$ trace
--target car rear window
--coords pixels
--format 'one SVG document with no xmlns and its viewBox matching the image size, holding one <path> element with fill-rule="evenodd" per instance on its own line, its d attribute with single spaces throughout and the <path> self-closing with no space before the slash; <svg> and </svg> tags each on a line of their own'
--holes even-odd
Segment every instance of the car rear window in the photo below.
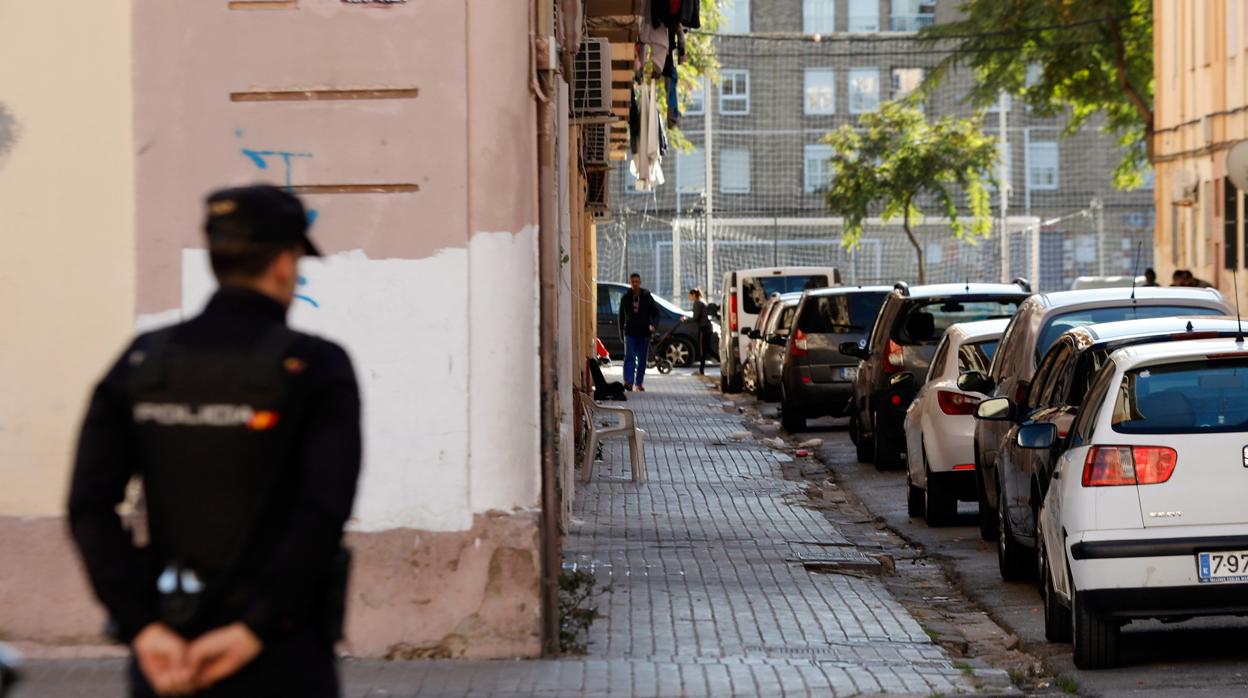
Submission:
<svg viewBox="0 0 1248 698">
<path fill-rule="evenodd" d="M 959 372 L 976 371 L 987 375 L 991 360 L 999 344 L 999 340 L 994 339 L 963 344 L 959 349 L 958 355 L 959 365 Z"/>
<path fill-rule="evenodd" d="M 742 311 L 748 314 L 757 314 L 766 300 L 774 293 L 780 293 L 801 292 L 805 290 L 817 288 L 825 288 L 829 286 L 828 276 L 824 274 L 811 275 L 745 277 L 742 281 Z"/>
<path fill-rule="evenodd" d="M 842 333 L 866 335 L 870 333 L 880 309 L 887 295 L 885 292 L 862 292 L 808 297 L 798 322 L 798 329 L 807 334 L 823 334 Z"/>
<path fill-rule="evenodd" d="M 1012 317 L 1022 299 L 1014 297 L 1000 299 L 979 300 L 940 299 L 927 302 L 915 302 L 909 310 L 900 316 L 894 332 L 896 340 L 903 344 L 936 344 L 953 324 Z"/>
<path fill-rule="evenodd" d="M 1112 427 L 1116 432 L 1145 434 L 1168 433 L 1208 433 L 1248 431 L 1248 359 L 1218 360 L 1214 359 L 1145 367 L 1127 372 L 1119 389 L 1112 418 Z"/>
<path fill-rule="evenodd" d="M 1124 305 L 1116 307 L 1103 307 L 1082 309 L 1057 314 L 1049 319 L 1037 338 L 1036 351 L 1036 359 L 1037 363 L 1062 334 L 1070 329 L 1095 324 L 1125 320 L 1162 318 L 1178 315 L 1222 315 L 1221 311 L 1213 308 L 1176 305 L 1160 305 L 1148 306 Z"/>
</svg>

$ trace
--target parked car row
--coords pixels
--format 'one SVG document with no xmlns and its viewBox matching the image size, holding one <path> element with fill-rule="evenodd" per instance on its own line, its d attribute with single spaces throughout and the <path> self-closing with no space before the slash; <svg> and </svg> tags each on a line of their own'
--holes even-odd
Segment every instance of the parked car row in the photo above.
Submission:
<svg viewBox="0 0 1248 698">
<path fill-rule="evenodd" d="M 1033 295 L 1027 282 L 881 287 L 840 287 L 832 270 L 805 269 L 790 276 L 789 270 L 749 270 L 725 277 L 724 390 L 734 390 L 738 381 L 764 399 L 779 400 L 783 427 L 794 432 L 819 415 L 847 416 L 859 459 L 882 469 L 905 467 L 907 511 L 936 527 L 956 523 L 959 502 L 977 502 L 980 535 L 996 544 L 999 571 L 1004 580 L 1036 580 L 1043 600 L 1046 638 L 1073 643 L 1074 662 L 1083 669 L 1115 666 L 1121 626 L 1146 617 L 1172 621 L 1207 615 L 1248 615 L 1248 510 L 1239 505 L 1248 489 L 1248 345 L 1233 311 L 1215 290 L 1167 287 L 1095 288 Z"/>
<path fill-rule="evenodd" d="M 1075 665 L 1088 669 L 1115 666 L 1121 625 L 1136 619 L 1180 620 L 1196 616 L 1248 613 L 1248 513 L 1233 503 L 1248 490 L 1248 359 L 1239 321 L 1219 294 L 1209 289 L 1140 288 L 1086 290 L 1029 295 L 1004 319 L 953 324 L 944 330 L 928 366 L 888 345 L 881 356 L 900 353 L 901 371 L 881 383 L 864 383 L 865 406 L 876 411 L 885 403 L 904 408 L 907 510 L 936 527 L 955 522 L 958 501 L 977 501 L 981 536 L 996 543 L 999 570 L 1003 580 L 1037 580 L 1044 603 L 1046 638 L 1072 644 Z M 865 352 L 861 376 L 873 357 Z M 873 414 L 877 434 L 883 421 Z"/>
</svg>

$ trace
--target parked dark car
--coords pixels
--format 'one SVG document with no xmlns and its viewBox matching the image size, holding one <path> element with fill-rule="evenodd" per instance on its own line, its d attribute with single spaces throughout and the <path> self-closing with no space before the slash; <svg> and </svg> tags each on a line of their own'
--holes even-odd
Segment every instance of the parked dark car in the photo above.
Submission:
<svg viewBox="0 0 1248 698">
<path fill-rule="evenodd" d="M 1024 401 L 1017 404 L 1007 396 L 986 400 L 981 419 L 998 422 L 1007 429 L 996 458 L 999 482 L 998 539 L 997 543 L 999 567 L 1004 580 L 1015 580 L 1029 578 L 1037 568 L 1036 514 L 1049 486 L 1053 467 L 1065 447 L 1064 440 L 1098 372 L 1113 352 L 1128 346 L 1218 337 L 1235 337 L 1238 332 L 1238 320 L 1228 317 L 1193 316 L 1132 320 L 1100 324 L 1072 329 L 1060 336 L 1040 362 Z M 1037 423 L 1055 424 L 1059 442 L 1049 449 L 1022 448 L 1016 440 L 1021 426 Z"/>
<path fill-rule="evenodd" d="M 1026 281 L 1018 280 L 1013 284 L 947 284 L 910 287 L 899 282 L 886 297 L 872 331 L 865 343 L 845 342 L 839 347 L 842 354 L 861 359 L 854 384 L 850 431 L 860 462 L 875 462 L 877 469 L 894 469 L 903 466 L 904 440 L 903 424 L 906 411 L 921 386 L 915 376 L 926 376 L 934 353 L 946 330 L 953 324 L 1012 316 L 1022 301 L 1031 293 Z"/>
<path fill-rule="evenodd" d="M 867 287 L 839 287 L 807 291 L 798 305 L 795 315 L 794 328 L 787 339 L 780 383 L 781 418 L 784 429 L 793 432 L 805 429 L 807 419 L 823 416 L 841 416 L 849 409 L 859 359 L 839 353 L 841 343 L 850 342 L 856 344 L 870 334 L 885 298 L 892 288 L 885 286 Z"/>
<path fill-rule="evenodd" d="M 692 313 L 681 309 L 659 295 L 653 295 L 659 310 L 660 316 L 655 337 L 662 337 L 675 327 L 670 337 L 658 347 L 658 351 L 675 366 L 683 367 L 691 365 L 699 359 L 697 329 L 693 322 L 681 322 L 681 318 L 692 318 Z M 620 335 L 619 318 L 620 303 L 629 289 L 627 284 L 600 281 L 597 285 L 597 315 L 598 337 L 616 360 L 622 360 L 625 351 L 623 339 Z M 712 323 L 713 334 L 707 343 L 707 360 L 718 360 L 719 328 L 717 323 Z"/>
<path fill-rule="evenodd" d="M 1007 397 L 1017 404 L 1025 400 L 1038 363 L 1058 337 L 1068 330 L 1097 323 L 1185 315 L 1231 315 L 1231 309 L 1219 293 L 1212 289 L 1177 287 L 1146 287 L 1137 289 L 1105 288 L 1036 294 L 1023 303 L 1005 331 L 986 380 L 977 380 L 980 376 L 969 374 L 959 378 L 959 385 L 990 397 Z M 981 537 L 986 541 L 998 540 L 999 532 L 997 453 L 1010 426 L 1002 421 L 976 420 L 974 448 L 979 498 L 979 520 Z"/>
</svg>

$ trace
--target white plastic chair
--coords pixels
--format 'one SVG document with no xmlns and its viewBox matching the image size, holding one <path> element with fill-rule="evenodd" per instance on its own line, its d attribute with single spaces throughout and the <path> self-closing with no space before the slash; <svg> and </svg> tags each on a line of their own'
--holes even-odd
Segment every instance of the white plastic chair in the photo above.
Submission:
<svg viewBox="0 0 1248 698">
<path fill-rule="evenodd" d="M 604 439 L 615 436 L 626 436 L 629 442 L 632 480 L 639 482 L 646 482 L 646 474 L 643 447 L 645 431 L 636 426 L 633 410 L 625 407 L 605 405 L 595 402 L 589 394 L 578 391 L 580 396 L 590 436 L 586 448 L 582 466 L 582 482 L 587 483 L 592 480 L 596 453 L 600 442 Z M 597 424 L 595 417 L 599 414 L 616 415 L 619 421 L 614 425 L 604 426 Z"/>
</svg>

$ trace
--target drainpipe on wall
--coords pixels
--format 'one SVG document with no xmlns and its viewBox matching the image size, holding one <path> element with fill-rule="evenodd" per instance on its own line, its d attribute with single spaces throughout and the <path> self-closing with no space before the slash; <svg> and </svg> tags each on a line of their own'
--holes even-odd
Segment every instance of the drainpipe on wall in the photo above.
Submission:
<svg viewBox="0 0 1248 698">
<path fill-rule="evenodd" d="M 557 352 L 559 253 L 558 210 L 555 170 L 557 142 L 555 131 L 557 121 L 556 102 L 552 99 L 557 79 L 555 62 L 551 60 L 554 30 L 553 5 L 549 2 L 530 1 L 531 14 L 537 30 L 531 32 L 531 88 L 537 103 L 537 183 L 539 215 L 540 345 L 541 413 L 540 418 L 542 487 L 541 491 L 542 619 L 543 653 L 549 656 L 559 653 L 559 619 L 558 584 L 562 566 L 559 523 L 560 500 L 557 483 L 559 427 L 558 389 L 556 368 Z"/>
</svg>

